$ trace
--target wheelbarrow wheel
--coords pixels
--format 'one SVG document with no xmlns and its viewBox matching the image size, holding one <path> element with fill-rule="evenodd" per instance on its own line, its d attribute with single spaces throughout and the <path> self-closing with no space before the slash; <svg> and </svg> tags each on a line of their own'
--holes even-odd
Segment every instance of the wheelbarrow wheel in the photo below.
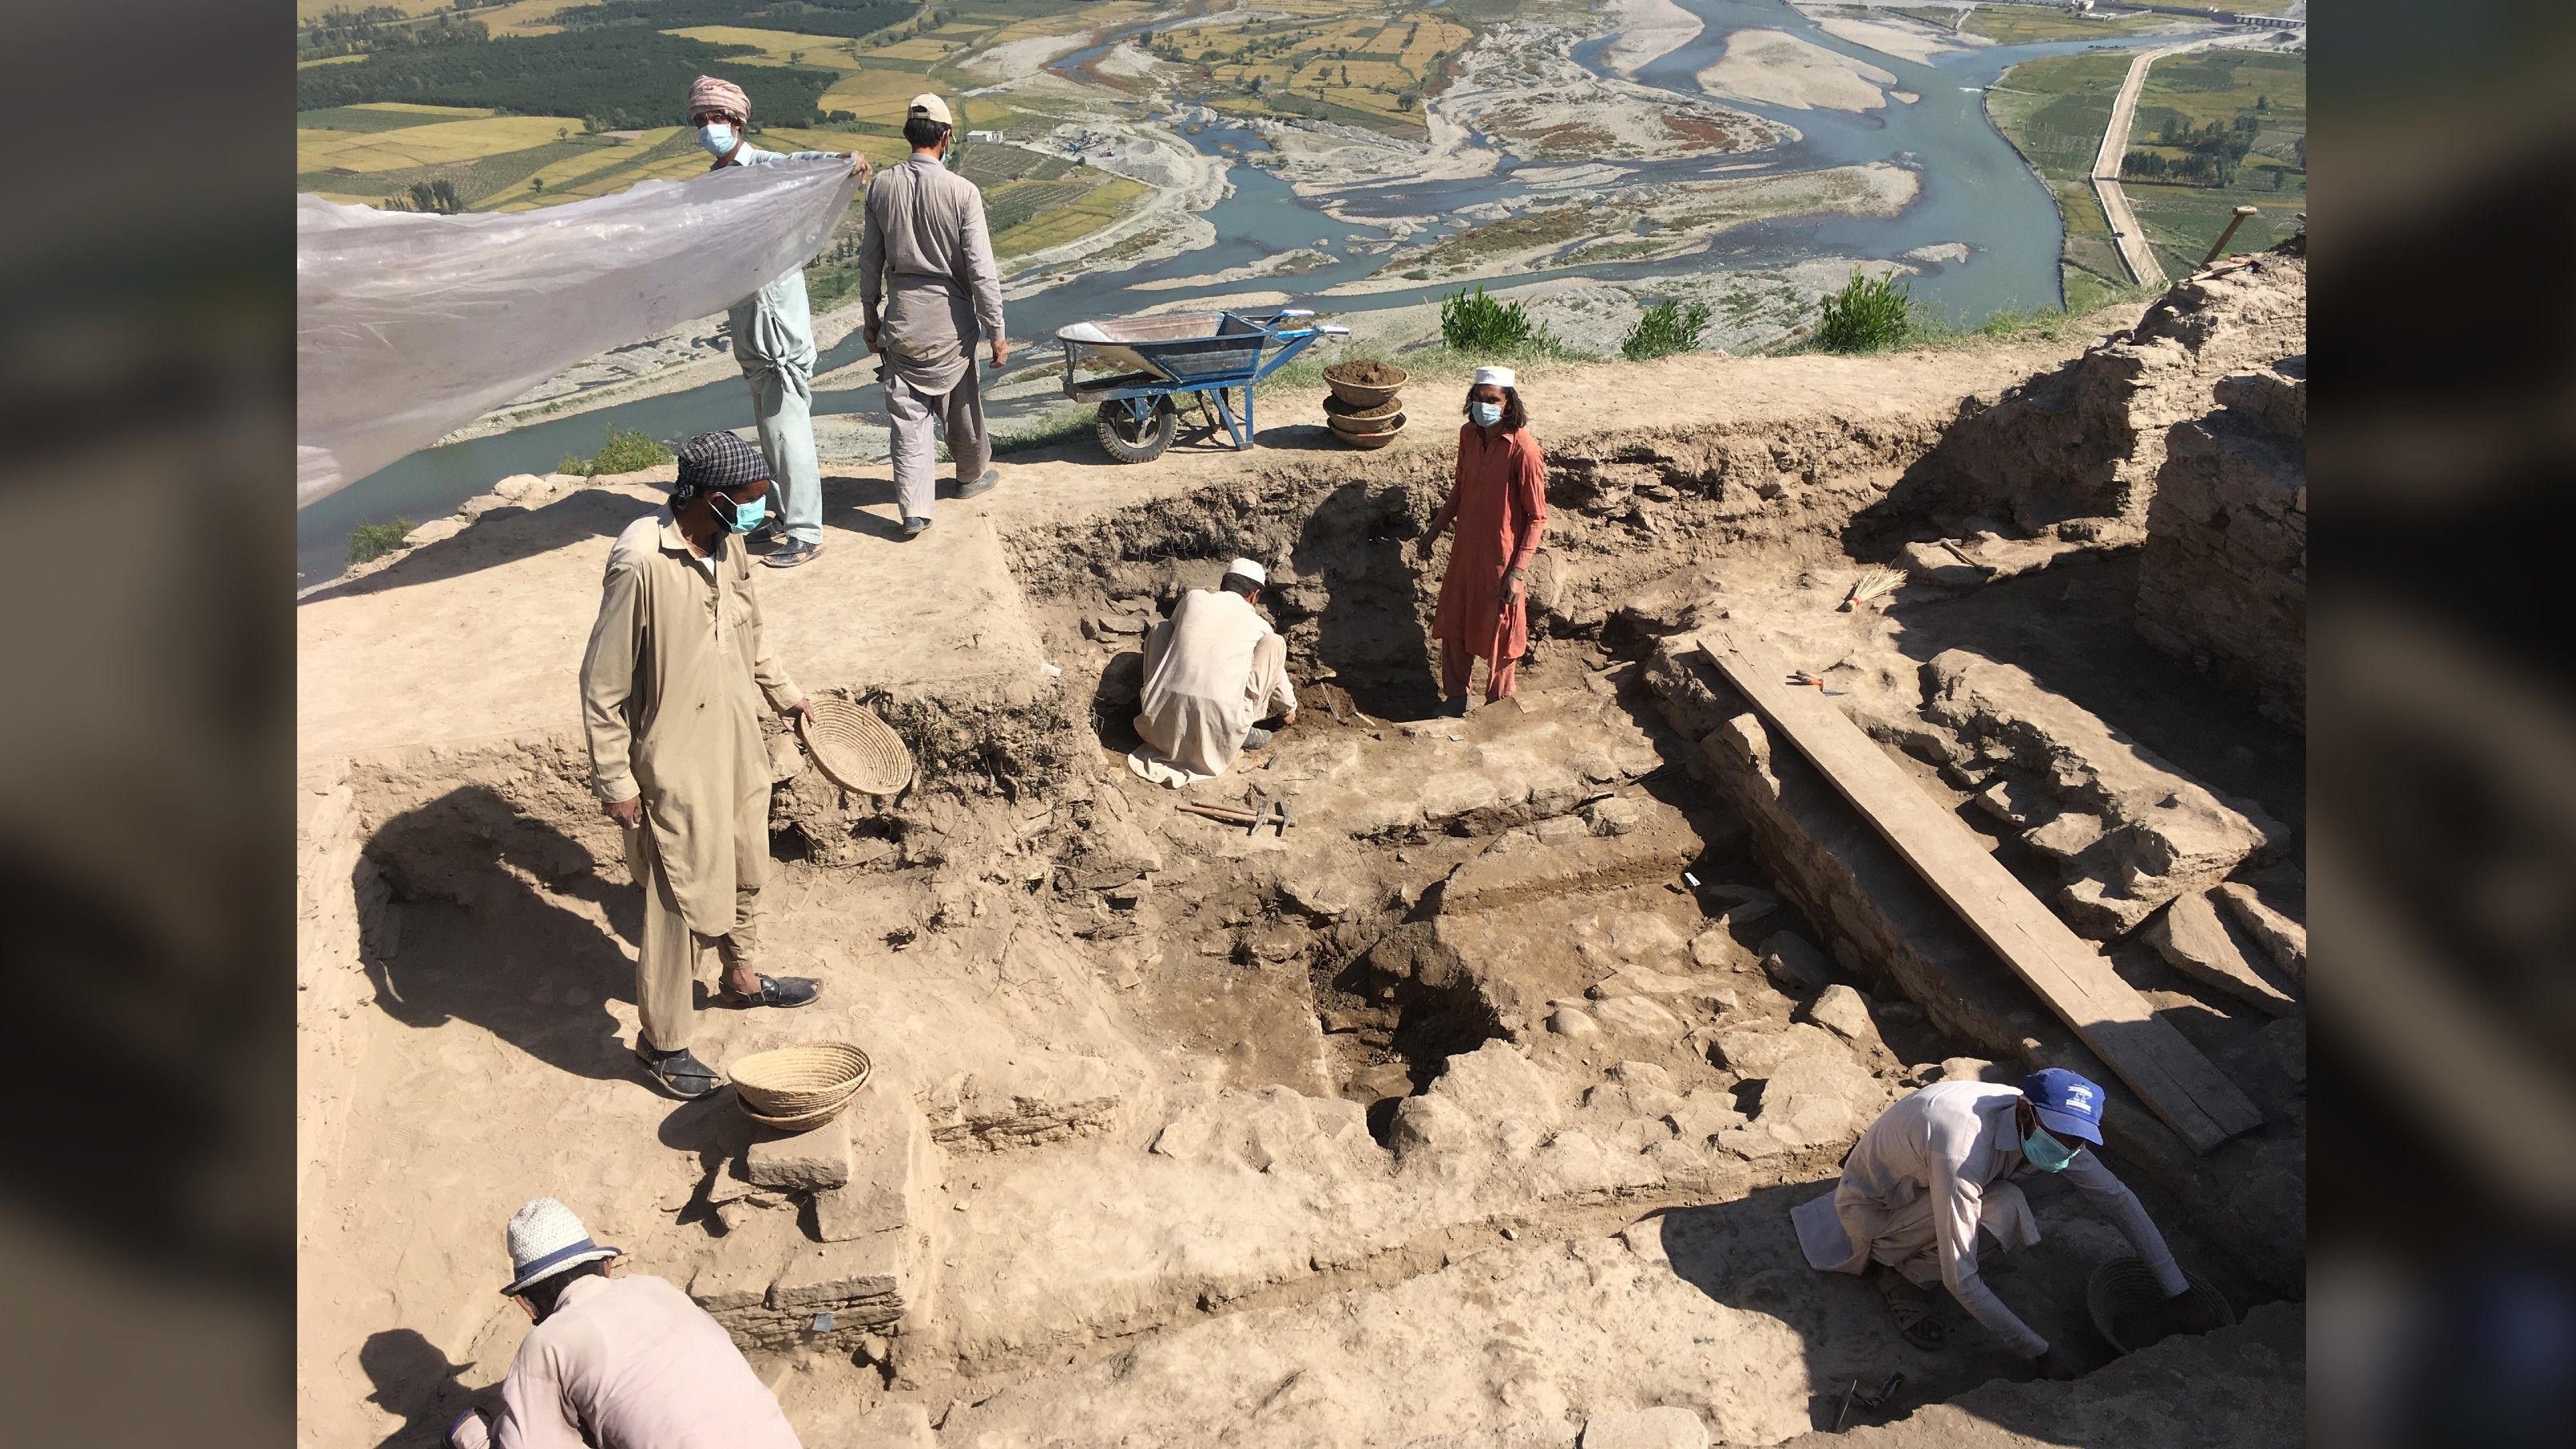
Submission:
<svg viewBox="0 0 2576 1449">
<path fill-rule="evenodd" d="M 1177 410 L 1168 396 L 1157 399 L 1151 412 L 1141 423 L 1122 401 L 1114 400 L 1099 404 L 1094 430 L 1102 447 L 1112 458 L 1125 463 L 1144 463 L 1157 457 L 1172 443 L 1177 431 Z"/>
</svg>

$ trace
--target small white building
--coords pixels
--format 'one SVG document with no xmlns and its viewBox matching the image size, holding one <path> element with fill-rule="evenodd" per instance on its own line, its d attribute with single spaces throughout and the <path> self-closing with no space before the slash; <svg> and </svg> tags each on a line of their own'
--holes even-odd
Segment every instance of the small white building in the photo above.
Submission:
<svg viewBox="0 0 2576 1449">
<path fill-rule="evenodd" d="M 970 142 L 980 142 L 999 143 L 1005 140 L 1004 132 L 992 130 L 971 130 L 966 133 L 965 139 Z"/>
</svg>

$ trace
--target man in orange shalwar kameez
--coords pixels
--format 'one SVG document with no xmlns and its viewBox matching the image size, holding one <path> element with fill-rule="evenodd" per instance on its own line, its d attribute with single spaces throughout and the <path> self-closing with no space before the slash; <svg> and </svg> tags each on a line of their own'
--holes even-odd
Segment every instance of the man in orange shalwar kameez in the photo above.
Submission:
<svg viewBox="0 0 2576 1449">
<path fill-rule="evenodd" d="M 1517 662 L 1528 645 L 1524 577 L 1539 547 L 1546 519 L 1543 458 L 1527 429 L 1526 414 L 1509 367 L 1479 367 L 1469 394 L 1452 491 L 1417 544 L 1417 556 L 1428 562 L 1438 535 L 1455 523 L 1456 535 L 1437 605 L 1433 633 L 1441 648 L 1442 691 L 1447 714 L 1464 717 L 1475 658 L 1489 660 L 1486 700 L 1491 704 L 1514 694 Z"/>
</svg>

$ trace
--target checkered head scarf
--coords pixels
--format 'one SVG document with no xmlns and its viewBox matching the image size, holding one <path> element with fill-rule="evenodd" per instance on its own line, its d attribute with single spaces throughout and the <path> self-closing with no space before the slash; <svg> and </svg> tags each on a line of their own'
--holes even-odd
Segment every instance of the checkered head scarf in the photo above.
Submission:
<svg viewBox="0 0 2576 1449">
<path fill-rule="evenodd" d="M 689 103 L 691 115 L 714 111 L 728 113 L 747 122 L 749 105 L 746 93 L 735 83 L 701 74 L 692 85 Z"/>
<path fill-rule="evenodd" d="M 678 446 L 678 479 L 670 498 L 675 510 L 703 492 L 723 491 L 771 477 L 769 466 L 759 450 L 732 432 L 712 431 L 690 437 Z"/>
</svg>

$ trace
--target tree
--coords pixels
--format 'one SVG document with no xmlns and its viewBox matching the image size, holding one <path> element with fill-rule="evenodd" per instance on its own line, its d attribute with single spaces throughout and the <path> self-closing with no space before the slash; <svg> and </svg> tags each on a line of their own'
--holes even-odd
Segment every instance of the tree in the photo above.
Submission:
<svg viewBox="0 0 2576 1449">
<path fill-rule="evenodd" d="M 541 176 L 530 177 L 530 187 L 532 194 L 541 194 L 544 187 L 544 182 Z"/>
<path fill-rule="evenodd" d="M 2256 112 L 2268 112 L 2270 107 L 2267 95 L 2258 95 L 2255 107 Z"/>
</svg>

